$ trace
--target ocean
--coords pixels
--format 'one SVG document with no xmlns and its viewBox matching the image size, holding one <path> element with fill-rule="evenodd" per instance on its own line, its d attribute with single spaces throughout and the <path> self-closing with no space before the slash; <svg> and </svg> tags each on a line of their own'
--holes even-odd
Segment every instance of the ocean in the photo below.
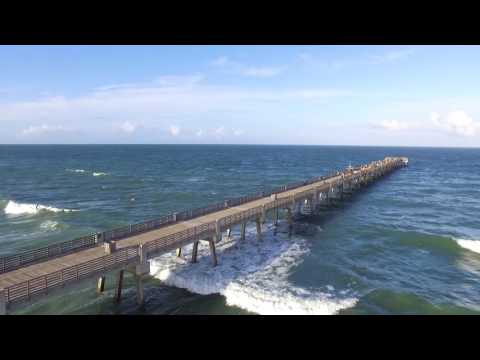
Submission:
<svg viewBox="0 0 480 360">
<path fill-rule="evenodd" d="M 256 240 L 254 224 L 248 224 L 246 241 L 239 242 L 239 228 L 233 228 L 232 238 L 218 244 L 217 252 L 219 263 L 214 269 L 206 244 L 199 247 L 199 263 L 190 265 L 187 258 L 191 249 L 186 247 L 180 259 L 172 252 L 151 261 L 151 276 L 146 283 L 144 308 L 137 307 L 133 278 L 127 275 L 121 304 L 113 304 L 114 277 L 108 275 L 104 294 L 96 296 L 94 281 L 67 292 L 55 295 L 16 311 L 17 314 L 386 314 L 480 314 L 480 149 L 322 146 L 187 145 L 0 145 L 0 256 L 75 238 L 87 234 L 159 217 L 172 212 L 202 206 L 229 198 L 254 193 L 281 185 L 322 175 L 389 156 L 407 156 L 410 166 L 395 171 L 340 203 L 313 216 L 299 219 L 290 235 L 283 220 L 277 228 L 266 222 L 262 241 Z"/>
</svg>

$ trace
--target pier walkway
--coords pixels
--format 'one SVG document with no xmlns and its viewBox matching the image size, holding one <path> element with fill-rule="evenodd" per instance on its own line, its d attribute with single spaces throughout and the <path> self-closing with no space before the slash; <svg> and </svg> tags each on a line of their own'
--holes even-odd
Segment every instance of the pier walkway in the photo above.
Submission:
<svg viewBox="0 0 480 360">
<path fill-rule="evenodd" d="M 318 206 L 326 205 L 394 170 L 408 164 L 408 158 L 388 157 L 383 160 L 352 168 L 333 174 L 279 187 L 270 192 L 232 199 L 202 208 L 171 214 L 158 219 L 90 235 L 77 239 L 5 257 L 0 259 L 0 314 L 5 314 L 11 309 L 87 280 L 98 279 L 97 292 L 103 292 L 106 273 L 117 271 L 115 300 L 120 302 L 124 270 L 134 274 L 137 286 L 137 298 L 139 305 L 144 301 L 142 278 L 150 273 L 148 260 L 176 249 L 179 256 L 183 247 L 193 243 L 192 262 L 197 262 L 197 251 L 200 241 L 208 242 L 212 257 L 213 265 L 218 264 L 214 245 L 222 239 L 223 231 L 230 233 L 232 226 L 240 225 L 240 240 L 245 239 L 245 230 L 247 222 L 255 220 L 258 240 L 262 235 L 262 225 L 269 215 L 277 225 L 280 210 L 285 216 L 291 227 L 296 211 L 315 212 Z"/>
</svg>

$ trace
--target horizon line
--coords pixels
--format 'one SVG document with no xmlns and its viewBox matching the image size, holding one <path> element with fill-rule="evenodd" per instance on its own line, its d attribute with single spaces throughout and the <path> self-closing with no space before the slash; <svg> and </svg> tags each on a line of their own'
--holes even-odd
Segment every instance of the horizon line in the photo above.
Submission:
<svg viewBox="0 0 480 360">
<path fill-rule="evenodd" d="M 193 143 L 73 143 L 69 144 L 65 143 L 27 143 L 23 144 L 5 143 L 0 143 L 0 146 L 299 146 L 322 147 L 380 147 L 391 148 L 395 147 L 400 148 L 435 148 L 442 149 L 446 148 L 465 149 L 479 149 L 480 146 L 439 146 L 417 145 L 357 145 L 335 144 L 257 144 L 253 143 L 235 144 L 229 144 L 227 143 L 223 144 L 207 143 L 203 144 Z"/>
</svg>

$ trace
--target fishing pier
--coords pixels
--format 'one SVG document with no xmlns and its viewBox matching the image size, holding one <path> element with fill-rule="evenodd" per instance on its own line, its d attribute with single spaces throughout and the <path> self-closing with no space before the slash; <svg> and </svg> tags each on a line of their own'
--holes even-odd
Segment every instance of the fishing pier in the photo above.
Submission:
<svg viewBox="0 0 480 360">
<path fill-rule="evenodd" d="M 209 246 L 213 265 L 217 265 L 217 256 L 215 246 L 221 240 L 224 232 L 229 236 L 233 226 L 240 226 L 240 241 L 245 240 L 245 230 L 248 222 L 255 221 L 257 240 L 262 238 L 262 226 L 269 217 L 276 225 L 280 216 L 286 219 L 291 228 L 296 213 L 312 214 L 321 206 L 327 206 L 362 187 L 391 172 L 408 164 L 408 159 L 403 157 L 389 157 L 360 166 L 347 168 L 343 171 L 297 183 L 281 186 L 271 191 L 227 200 L 201 208 L 175 213 L 153 220 L 103 232 L 95 233 L 76 239 L 0 258 L 0 314 L 6 314 L 14 309 L 59 291 L 66 291 L 87 281 L 97 281 L 96 291 L 100 293 L 104 291 L 106 274 L 115 272 L 116 278 L 114 301 L 121 301 L 124 271 L 132 273 L 135 279 L 138 305 L 144 304 L 143 278 L 150 274 L 149 260 L 176 249 L 179 257 L 182 247 L 193 244 L 191 262 L 196 263 L 198 248 L 201 243 Z"/>
</svg>

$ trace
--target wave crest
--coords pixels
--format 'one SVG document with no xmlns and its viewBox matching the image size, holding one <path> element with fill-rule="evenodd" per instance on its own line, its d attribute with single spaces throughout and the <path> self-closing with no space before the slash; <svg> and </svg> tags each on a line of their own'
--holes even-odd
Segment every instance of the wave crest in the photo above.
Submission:
<svg viewBox="0 0 480 360">
<path fill-rule="evenodd" d="M 335 293 L 333 287 L 327 287 L 325 291 L 309 290 L 294 286 L 288 280 L 292 268 L 300 263 L 303 257 L 309 250 L 305 241 L 297 238 L 284 241 L 265 233 L 262 241 L 256 241 L 254 232 L 244 241 L 224 240 L 216 245 L 219 262 L 216 268 L 212 267 L 208 244 L 200 242 L 198 253 L 198 264 L 189 264 L 192 246 L 182 248 L 183 258 L 177 258 L 174 252 L 160 256 L 151 261 L 151 274 L 162 281 L 167 285 L 183 288 L 195 293 L 204 295 L 217 293 L 224 296 L 228 305 L 234 305 L 251 312 L 262 314 L 335 314 L 340 310 L 354 306 L 359 299 Z"/>
<path fill-rule="evenodd" d="M 455 238 L 456 243 L 463 248 L 469 250 L 473 252 L 480 253 L 480 241 L 476 240 L 458 239 Z"/>
<path fill-rule="evenodd" d="M 38 204 L 20 203 L 10 200 L 4 209 L 5 214 L 13 215 L 32 214 L 36 214 L 42 211 L 59 212 L 71 212 L 77 210 L 68 209 L 64 209 Z"/>
</svg>

